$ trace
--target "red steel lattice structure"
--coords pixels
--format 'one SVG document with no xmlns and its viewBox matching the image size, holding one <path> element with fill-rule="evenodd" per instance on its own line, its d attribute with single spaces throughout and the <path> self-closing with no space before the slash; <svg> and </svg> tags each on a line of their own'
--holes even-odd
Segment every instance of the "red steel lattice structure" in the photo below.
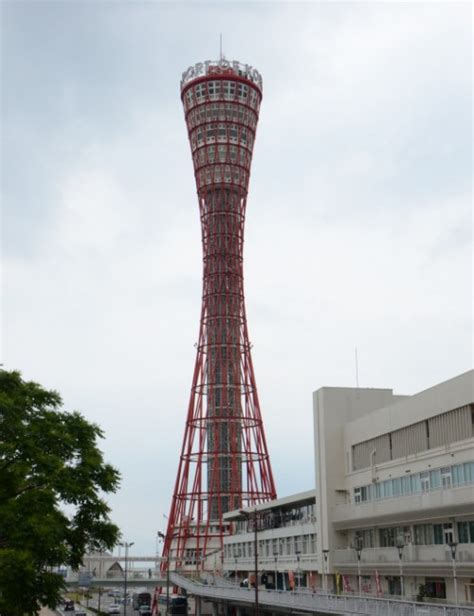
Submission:
<svg viewBox="0 0 474 616">
<path fill-rule="evenodd" d="M 172 566 L 205 568 L 204 562 L 210 551 L 215 552 L 222 548 L 224 536 L 228 531 L 222 517 L 226 511 L 254 505 L 277 497 L 265 437 L 252 362 L 244 299 L 243 266 L 244 222 L 252 156 L 262 92 L 262 82 L 259 73 L 250 66 L 222 59 L 216 62 L 199 63 L 185 72 L 181 84 L 181 95 L 192 153 L 200 212 L 203 250 L 203 291 L 199 338 L 185 431 L 163 550 L 162 569 Z"/>
</svg>

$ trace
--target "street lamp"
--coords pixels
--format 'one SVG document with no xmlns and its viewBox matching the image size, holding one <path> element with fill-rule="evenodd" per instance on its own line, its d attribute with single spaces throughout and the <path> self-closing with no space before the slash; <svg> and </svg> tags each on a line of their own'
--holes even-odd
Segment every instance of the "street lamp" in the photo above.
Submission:
<svg viewBox="0 0 474 616">
<path fill-rule="evenodd" d="M 169 596 L 170 574 L 170 566 L 169 551 L 168 554 L 166 561 L 166 616 L 168 616 L 169 612 Z M 165 542 L 166 536 L 165 534 L 158 530 L 157 535 L 157 536 L 162 539 L 164 543 Z"/>
<path fill-rule="evenodd" d="M 449 545 L 451 552 L 453 572 L 454 591 L 455 597 L 455 604 L 458 605 L 458 596 L 457 583 L 456 560 L 456 552 L 458 543 L 453 541 L 452 541 L 447 545 Z"/>
<path fill-rule="evenodd" d="M 298 550 L 295 551 L 295 552 L 297 559 L 297 589 L 300 590 L 301 575 L 300 572 L 300 556 L 301 552 Z"/>
<path fill-rule="evenodd" d="M 102 556 L 103 558 L 104 549 L 102 548 L 100 549 L 99 550 L 99 578 L 103 578 L 103 571 L 102 573 L 103 565 L 103 561 Z M 101 604 L 102 588 L 99 581 L 98 596 L 98 611 L 100 615 L 101 609 Z"/>
<path fill-rule="evenodd" d="M 257 517 L 257 510 L 256 506 L 253 513 L 254 531 L 254 565 L 255 573 L 254 571 L 255 579 L 255 616 L 259 616 L 259 606 L 258 583 L 258 547 L 257 534 L 258 530 Z M 240 510 L 239 513 L 245 517 L 248 522 L 251 518 L 251 515 L 248 511 Z"/>
<path fill-rule="evenodd" d="M 356 537 L 355 542 L 352 547 L 356 551 L 357 557 L 358 582 L 359 598 L 362 594 L 361 571 L 361 555 L 363 548 L 362 544 L 361 537 Z"/>
<path fill-rule="evenodd" d="M 125 548 L 125 564 L 124 587 L 124 616 L 126 616 L 127 610 L 127 580 L 128 558 L 128 552 L 129 548 L 133 546 L 135 542 L 120 542 L 119 545 Z"/>
<path fill-rule="evenodd" d="M 323 573 L 325 582 L 324 584 L 326 593 L 328 592 L 328 565 L 327 567 L 328 559 L 329 549 L 323 549 L 322 552 L 323 552 L 324 564 L 324 569 Z"/>
<path fill-rule="evenodd" d="M 275 562 L 275 590 L 278 590 L 278 575 L 277 568 L 278 556 L 278 552 L 274 550 L 273 554 Z"/>
<path fill-rule="evenodd" d="M 405 543 L 401 541 L 398 541 L 396 545 L 398 553 L 399 558 L 400 576 L 400 581 L 401 597 L 403 600 L 405 595 L 404 588 L 403 565 L 403 550 L 405 546 Z"/>
</svg>

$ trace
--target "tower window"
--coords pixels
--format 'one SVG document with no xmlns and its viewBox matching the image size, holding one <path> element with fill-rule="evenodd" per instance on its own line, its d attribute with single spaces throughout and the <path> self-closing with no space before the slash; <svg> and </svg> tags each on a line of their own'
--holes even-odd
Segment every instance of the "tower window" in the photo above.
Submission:
<svg viewBox="0 0 474 616">
<path fill-rule="evenodd" d="M 197 101 L 198 102 L 202 102 L 203 98 L 204 100 L 205 92 L 205 85 L 203 84 L 198 84 L 195 88 L 195 93 Z"/>
</svg>

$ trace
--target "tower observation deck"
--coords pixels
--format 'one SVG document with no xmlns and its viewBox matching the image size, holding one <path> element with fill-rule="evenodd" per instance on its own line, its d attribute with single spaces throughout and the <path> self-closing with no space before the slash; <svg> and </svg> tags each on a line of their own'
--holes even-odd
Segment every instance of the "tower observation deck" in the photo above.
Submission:
<svg viewBox="0 0 474 616">
<path fill-rule="evenodd" d="M 163 551 L 164 567 L 205 568 L 208 556 L 222 548 L 224 535 L 228 532 L 221 517 L 227 511 L 260 503 L 277 497 L 264 432 L 252 362 L 244 299 L 243 268 L 244 225 L 251 163 L 262 94 L 262 80 L 258 71 L 248 65 L 222 60 L 196 64 L 182 74 L 181 93 L 194 167 L 201 223 L 203 254 L 203 293 L 198 345 L 185 430 Z"/>
</svg>

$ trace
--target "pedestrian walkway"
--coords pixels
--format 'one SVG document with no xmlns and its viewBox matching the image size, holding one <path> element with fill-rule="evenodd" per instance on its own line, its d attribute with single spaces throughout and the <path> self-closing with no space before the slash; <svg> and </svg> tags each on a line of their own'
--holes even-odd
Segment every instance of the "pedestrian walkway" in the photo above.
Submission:
<svg viewBox="0 0 474 616">
<path fill-rule="evenodd" d="M 280 591 L 259 589 L 259 604 L 263 607 L 283 611 L 292 611 L 296 610 L 310 614 L 348 616 L 346 615 L 375 616 L 474 616 L 474 607 L 430 604 L 396 600 L 333 595 L 322 593 Z M 255 590 L 235 587 L 203 584 L 174 573 L 169 573 L 172 583 L 184 589 L 190 594 L 218 601 L 233 602 L 237 604 L 255 604 Z"/>
</svg>

